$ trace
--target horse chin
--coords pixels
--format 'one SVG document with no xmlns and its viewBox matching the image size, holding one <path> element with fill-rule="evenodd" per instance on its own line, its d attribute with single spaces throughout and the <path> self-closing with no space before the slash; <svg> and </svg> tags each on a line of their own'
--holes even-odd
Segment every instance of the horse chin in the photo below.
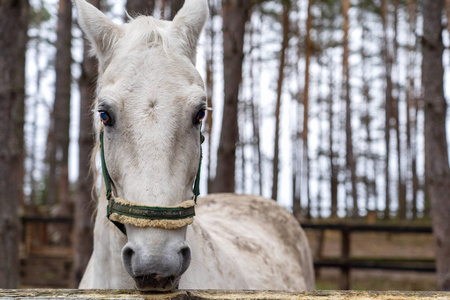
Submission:
<svg viewBox="0 0 450 300">
<path fill-rule="evenodd" d="M 167 277 L 155 275 L 147 275 L 145 276 L 138 276 L 133 278 L 135 282 L 136 289 L 142 292 L 169 292 L 173 290 L 177 289 L 180 278 L 176 278 L 175 276 L 169 276 Z"/>
</svg>

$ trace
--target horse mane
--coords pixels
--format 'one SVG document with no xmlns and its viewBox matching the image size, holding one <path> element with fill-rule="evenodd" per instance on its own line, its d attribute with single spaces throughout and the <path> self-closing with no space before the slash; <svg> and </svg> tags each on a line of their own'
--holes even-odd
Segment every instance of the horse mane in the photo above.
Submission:
<svg viewBox="0 0 450 300">
<path fill-rule="evenodd" d="M 141 15 L 134 18 L 128 16 L 129 22 L 124 25 L 128 27 L 124 36 L 127 41 L 127 43 L 130 47 L 134 47 L 143 44 L 143 43 L 150 47 L 153 47 L 158 45 L 162 45 L 166 53 L 171 46 L 170 31 L 170 22 L 162 20 L 158 20 L 150 16 Z"/>
<path fill-rule="evenodd" d="M 93 114 L 93 119 L 94 119 L 92 132 L 93 132 L 95 143 L 90 155 L 90 171 L 92 175 L 93 180 L 91 190 L 91 196 L 95 203 L 97 203 L 100 195 L 100 192 L 98 188 L 98 181 L 99 175 L 101 171 L 97 164 L 97 157 L 100 150 L 99 131 L 97 128 L 100 128 L 100 121 L 95 116 L 96 110 L 92 110 Z M 96 98 L 92 106 L 96 106 L 97 102 Z M 95 125 L 97 122 L 98 126 Z M 97 209 L 97 205 L 96 207 L 95 209 Z"/>
<path fill-rule="evenodd" d="M 123 25 L 127 28 L 125 34 L 127 41 L 127 45 L 134 47 L 144 43 L 150 47 L 153 47 L 162 44 L 164 51 L 167 52 L 170 47 L 170 30 L 168 21 L 158 20 L 151 16 L 140 15 L 133 17 L 126 13 L 128 20 L 129 21 Z M 107 48 L 114 48 L 119 41 L 117 36 L 104 33 L 103 36 L 103 43 L 109 47 Z M 96 49 L 92 46 L 88 54 L 91 56 L 96 56 Z"/>
</svg>

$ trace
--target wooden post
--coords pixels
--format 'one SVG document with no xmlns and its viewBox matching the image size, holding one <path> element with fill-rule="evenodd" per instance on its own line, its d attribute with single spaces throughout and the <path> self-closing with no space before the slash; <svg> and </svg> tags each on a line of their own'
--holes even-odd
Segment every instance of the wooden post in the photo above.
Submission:
<svg viewBox="0 0 450 300">
<path fill-rule="evenodd" d="M 350 269 L 348 263 L 349 263 L 350 253 L 350 231 L 348 228 L 344 228 L 341 232 L 341 255 L 343 262 L 343 264 L 341 268 L 340 289 L 343 290 L 349 290 L 350 288 Z"/>
<path fill-rule="evenodd" d="M 321 230 L 319 230 L 316 239 L 317 239 L 315 252 L 314 259 L 317 260 L 321 260 L 323 257 L 323 250 L 325 234 L 325 230 L 323 229 Z M 316 267 L 315 268 L 315 273 L 316 281 L 319 277 L 320 279 L 320 268 Z"/>
</svg>

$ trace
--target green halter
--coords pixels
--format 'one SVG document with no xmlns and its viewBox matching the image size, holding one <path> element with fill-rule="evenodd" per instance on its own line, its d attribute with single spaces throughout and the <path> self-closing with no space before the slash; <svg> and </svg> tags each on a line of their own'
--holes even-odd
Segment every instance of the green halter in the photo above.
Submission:
<svg viewBox="0 0 450 300">
<path fill-rule="evenodd" d="M 166 223 L 170 224 L 163 227 L 170 229 L 179 228 L 191 223 L 192 219 L 195 215 L 195 211 L 194 206 L 200 193 L 200 176 L 202 157 L 202 151 L 201 144 L 205 139 L 200 131 L 200 158 L 197 172 L 194 183 L 193 192 L 194 196 L 193 198 L 194 204 L 190 205 L 171 207 L 164 207 L 137 205 L 131 203 L 123 200 L 115 199 L 112 194 L 111 185 L 111 180 L 106 165 L 104 153 L 104 148 L 103 137 L 104 133 L 102 129 L 100 132 L 100 141 L 101 157 L 102 171 L 106 189 L 106 196 L 108 201 L 107 210 L 107 217 L 120 231 L 126 235 L 125 221 L 117 221 L 117 219 L 122 220 L 129 220 L 126 223 L 134 224 L 135 223 L 142 227 L 162 227 L 157 224 Z M 119 217 L 114 220 L 110 219 L 112 214 Z M 190 221 L 185 222 L 188 218 Z"/>
</svg>

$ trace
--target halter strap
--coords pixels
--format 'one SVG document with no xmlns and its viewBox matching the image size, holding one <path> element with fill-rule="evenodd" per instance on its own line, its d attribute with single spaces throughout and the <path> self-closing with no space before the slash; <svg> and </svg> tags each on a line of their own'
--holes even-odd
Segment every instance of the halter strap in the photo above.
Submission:
<svg viewBox="0 0 450 300">
<path fill-rule="evenodd" d="M 100 141 L 101 159 L 103 178 L 105 183 L 106 195 L 108 201 L 107 210 L 107 217 L 123 234 L 127 234 L 124 224 L 130 224 L 142 227 L 155 227 L 167 229 L 174 229 L 183 227 L 192 223 L 195 212 L 194 206 L 200 193 L 200 176 L 202 157 L 202 149 L 201 145 L 205 138 L 200 131 L 200 157 L 199 164 L 193 187 L 193 200 L 186 201 L 175 207 L 164 207 L 140 205 L 129 202 L 122 199 L 113 197 L 111 186 L 111 179 L 108 172 L 105 160 L 103 139 L 104 133 L 103 128 L 100 132 Z"/>
<path fill-rule="evenodd" d="M 201 146 L 205 139 L 200 130 L 200 157 L 199 164 L 197 172 L 194 183 L 193 191 L 194 195 L 194 200 L 195 204 L 196 204 L 198 196 L 200 195 L 200 180 L 201 172 L 202 154 L 202 146 Z"/>
</svg>

